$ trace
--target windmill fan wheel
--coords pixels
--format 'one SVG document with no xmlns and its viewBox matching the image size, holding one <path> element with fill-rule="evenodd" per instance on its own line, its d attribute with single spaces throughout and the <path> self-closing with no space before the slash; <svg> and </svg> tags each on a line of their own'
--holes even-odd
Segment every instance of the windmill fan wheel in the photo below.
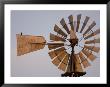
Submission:
<svg viewBox="0 0 110 87">
<path fill-rule="evenodd" d="M 99 53 L 100 47 L 99 48 L 100 43 L 100 39 L 99 34 L 100 34 L 100 30 L 99 28 L 97 29 L 95 25 L 96 25 L 96 22 L 89 17 L 88 16 L 84 16 L 81 14 L 79 14 L 73 17 L 73 15 L 68 16 L 68 21 L 66 22 L 64 18 L 61 19 L 59 23 L 60 24 L 55 24 L 54 29 L 55 34 L 50 33 L 50 42 L 52 42 L 48 44 L 49 52 L 50 53 L 48 53 L 52 60 L 52 63 L 56 66 L 61 70 L 64 71 L 64 74 L 61 74 L 61 76 L 78 77 L 85 75 L 87 73 L 83 70 L 92 64 L 90 62 L 94 61 L 96 58 L 95 54 Z M 68 51 L 69 50 L 71 51 Z"/>
</svg>

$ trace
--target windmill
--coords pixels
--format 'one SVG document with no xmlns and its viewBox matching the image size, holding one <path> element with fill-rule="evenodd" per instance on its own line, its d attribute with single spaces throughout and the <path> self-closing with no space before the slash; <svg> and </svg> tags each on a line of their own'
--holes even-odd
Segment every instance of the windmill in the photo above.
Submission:
<svg viewBox="0 0 110 87">
<path fill-rule="evenodd" d="M 55 23 L 54 30 L 55 34 L 50 33 L 50 42 L 46 42 L 45 38 L 42 36 L 24 35 L 22 33 L 20 34 L 16 34 L 17 42 L 17 56 L 20 56 L 25 54 L 28 53 L 42 49 L 47 45 L 49 49 L 49 51 L 48 53 L 51 59 L 52 59 L 52 63 L 56 66 L 61 70 L 65 72 L 64 73 L 60 75 L 63 77 L 67 76 L 72 77 L 79 77 L 85 75 L 86 73 L 84 70 L 84 68 L 86 68 L 91 65 L 89 61 L 93 62 L 96 58 L 95 54 L 94 56 L 94 51 L 95 53 L 99 53 L 100 48 L 99 45 L 97 46 L 94 45 L 100 43 L 100 37 L 96 38 L 95 36 L 99 36 L 100 32 L 100 29 L 97 29 L 93 31 L 94 26 L 96 25 L 95 21 L 93 21 L 90 23 L 88 23 L 90 19 L 90 17 L 86 16 L 85 17 L 82 23 L 81 18 L 83 18 L 81 14 L 78 14 L 76 17 L 76 23 L 74 23 L 73 15 L 70 15 L 68 18 L 68 19 L 69 22 L 67 24 L 64 18 L 62 18 L 59 23 L 62 27 L 61 28 L 56 24 Z M 81 50 L 76 53 L 76 48 Z M 71 52 L 68 52 L 69 49 L 71 49 Z M 83 45 L 82 46 L 79 44 L 83 43 Z M 82 25 L 82 26 L 79 25 L 83 24 Z M 80 41 L 84 40 L 83 41 L 83 42 Z M 93 39 L 90 39 L 91 38 Z"/>
</svg>

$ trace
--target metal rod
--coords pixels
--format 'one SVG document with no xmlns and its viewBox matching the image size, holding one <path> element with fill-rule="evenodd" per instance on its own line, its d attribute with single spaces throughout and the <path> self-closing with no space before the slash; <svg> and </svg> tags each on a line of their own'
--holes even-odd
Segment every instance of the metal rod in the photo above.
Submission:
<svg viewBox="0 0 110 87">
<path fill-rule="evenodd" d="M 36 44 L 47 45 L 61 45 L 58 43 L 29 43 L 32 44 Z M 64 44 L 66 46 L 70 46 L 72 45 Z"/>
</svg>

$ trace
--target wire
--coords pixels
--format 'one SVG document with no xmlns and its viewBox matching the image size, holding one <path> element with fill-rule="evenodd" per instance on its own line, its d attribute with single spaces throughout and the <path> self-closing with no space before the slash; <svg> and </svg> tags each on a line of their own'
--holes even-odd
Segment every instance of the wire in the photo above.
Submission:
<svg viewBox="0 0 110 87">
<path fill-rule="evenodd" d="M 78 45 L 79 47 L 84 48 L 82 46 Z"/>
<path fill-rule="evenodd" d="M 80 42 L 83 38 L 82 36 L 78 42 Z"/>
</svg>

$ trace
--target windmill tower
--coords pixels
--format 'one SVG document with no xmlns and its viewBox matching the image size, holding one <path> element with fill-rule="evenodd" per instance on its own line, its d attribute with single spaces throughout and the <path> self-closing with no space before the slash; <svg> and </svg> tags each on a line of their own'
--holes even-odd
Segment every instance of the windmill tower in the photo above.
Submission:
<svg viewBox="0 0 110 87">
<path fill-rule="evenodd" d="M 77 77 L 85 75 L 86 73 L 83 69 L 91 65 L 90 64 L 89 61 L 93 61 L 97 58 L 96 57 L 93 53 L 94 52 L 98 53 L 100 49 L 100 47 L 96 47 L 94 44 L 98 43 L 99 45 L 100 41 L 100 38 L 95 38 L 95 36 L 100 34 L 100 29 L 95 29 L 97 30 L 93 31 L 93 27 L 97 24 L 93 20 L 91 24 L 88 24 L 88 21 L 91 19 L 87 15 L 83 21 L 84 22 L 81 22 L 82 15 L 80 14 L 79 14 L 75 17 L 77 18 L 76 25 L 75 25 L 74 20 L 73 15 L 71 15 L 68 17 L 69 23 L 67 23 L 63 17 L 60 21 L 61 28 L 57 25 L 55 24 L 54 28 L 55 34 L 50 33 L 50 42 L 46 42 L 45 38 L 42 36 L 23 35 L 18 34 L 16 35 L 17 41 L 17 56 L 20 56 L 25 54 L 28 53 L 42 49 L 46 46 L 44 45 L 48 45 L 49 51 L 48 53 L 51 59 L 52 59 L 52 63 L 56 66 L 61 70 L 65 72 L 64 73 L 60 75 L 62 76 Z M 78 53 L 74 53 L 76 52 L 75 48 L 77 47 L 78 49 L 81 48 L 81 49 Z M 80 46 L 80 43 L 82 39 L 84 41 L 82 46 Z M 70 53 L 66 52 L 70 49 L 71 49 L 71 51 Z M 81 35 L 81 38 L 79 38 L 79 35 Z M 82 23 L 82 25 L 82 26 L 79 25 Z M 77 26 L 75 27 L 73 26 Z M 68 41 L 68 45 L 67 43 Z M 93 39 L 90 39 L 91 38 Z M 66 48 L 67 47 L 69 48 Z"/>
</svg>

